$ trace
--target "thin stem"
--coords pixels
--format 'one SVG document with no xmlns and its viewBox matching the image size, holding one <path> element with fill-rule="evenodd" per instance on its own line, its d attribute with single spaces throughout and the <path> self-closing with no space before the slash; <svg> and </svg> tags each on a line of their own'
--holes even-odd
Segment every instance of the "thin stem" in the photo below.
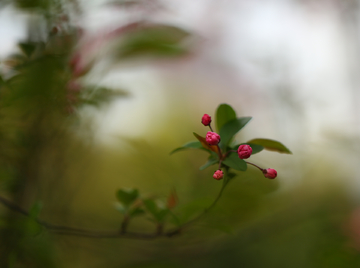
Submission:
<svg viewBox="0 0 360 268">
<path fill-rule="evenodd" d="M 214 132 L 211 126 L 211 123 L 209 123 L 209 127 L 212 133 L 213 132 Z"/>
<path fill-rule="evenodd" d="M 227 176 L 225 175 L 224 177 L 223 184 L 216 198 L 211 205 L 207 208 L 200 214 L 196 217 L 189 221 L 185 223 L 180 227 L 178 227 L 182 229 L 182 227 L 187 226 L 198 220 L 204 216 L 210 210 L 215 206 L 221 197 L 224 190 L 229 181 L 228 179 L 227 181 Z M 227 173 L 227 168 L 225 171 L 226 175 Z"/>
<path fill-rule="evenodd" d="M 185 223 L 179 227 L 173 229 L 163 233 L 163 225 L 161 224 L 157 225 L 157 229 L 156 233 L 151 234 L 147 233 L 127 232 L 126 229 L 128 223 L 128 219 L 124 218 L 120 231 L 114 231 L 116 232 L 108 231 L 96 231 L 83 229 L 51 224 L 47 222 L 43 221 L 39 219 L 34 219 L 37 223 L 47 229 L 47 230 L 57 234 L 73 236 L 93 238 L 121 238 L 136 239 L 149 240 L 154 239 L 160 237 L 169 237 L 169 238 L 181 233 L 182 229 L 196 221 L 202 217 L 210 210 L 216 205 L 222 194 L 228 182 L 225 175 L 222 187 L 216 198 L 211 205 L 195 218 Z M 0 202 L 6 207 L 13 211 L 23 215 L 30 218 L 30 213 L 17 205 L 6 199 L 0 196 Z M 226 171 L 227 174 L 227 168 Z"/>
<path fill-rule="evenodd" d="M 246 163 L 254 166 L 261 170 L 263 172 L 264 169 L 263 169 L 255 164 L 254 164 L 250 162 L 245 161 Z"/>
<path fill-rule="evenodd" d="M 121 225 L 120 232 L 121 234 L 125 234 L 127 229 L 128 223 L 129 225 L 129 219 L 130 221 L 129 215 L 126 213 L 124 216 L 124 218 Z"/>
</svg>

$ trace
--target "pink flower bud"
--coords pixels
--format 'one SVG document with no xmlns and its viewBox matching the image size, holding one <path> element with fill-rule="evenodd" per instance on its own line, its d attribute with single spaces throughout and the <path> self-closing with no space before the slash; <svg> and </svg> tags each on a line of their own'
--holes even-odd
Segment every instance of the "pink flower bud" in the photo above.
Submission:
<svg viewBox="0 0 360 268">
<path fill-rule="evenodd" d="M 244 144 L 246 145 L 240 145 L 237 151 L 238 153 L 239 158 L 242 159 L 246 159 L 250 157 L 252 153 L 252 148 L 248 145 Z"/>
<path fill-rule="evenodd" d="M 271 179 L 275 179 L 277 176 L 277 171 L 275 169 L 267 168 L 269 169 L 265 169 L 264 168 L 263 173 L 265 177 Z"/>
<path fill-rule="evenodd" d="M 207 115 L 209 114 L 204 114 L 202 118 L 202 123 L 205 127 L 206 126 L 210 125 L 211 121 L 211 116 Z"/>
<path fill-rule="evenodd" d="M 217 133 L 213 132 L 209 132 L 211 131 L 207 132 L 206 137 L 206 142 L 210 145 L 217 145 L 220 141 L 220 137 Z"/>
<path fill-rule="evenodd" d="M 224 174 L 223 175 L 223 171 L 219 169 L 220 170 L 215 171 L 214 175 L 213 173 L 213 178 L 217 180 L 221 180 L 222 179 Z"/>
</svg>

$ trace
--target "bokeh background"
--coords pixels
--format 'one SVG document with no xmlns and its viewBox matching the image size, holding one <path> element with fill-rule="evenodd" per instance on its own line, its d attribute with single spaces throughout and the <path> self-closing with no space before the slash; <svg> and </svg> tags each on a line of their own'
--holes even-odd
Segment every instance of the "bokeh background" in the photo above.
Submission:
<svg viewBox="0 0 360 268">
<path fill-rule="evenodd" d="M 28 210 L 40 202 L 43 207 L 38 217 L 50 223 L 94 230 L 118 230 L 123 216 L 116 210 L 116 190 L 122 188 L 138 188 L 142 196 L 164 199 L 175 189 L 179 201 L 173 212 L 190 218 L 196 216 L 214 200 L 222 184 L 212 178 L 215 166 L 199 172 L 207 157 L 206 152 L 191 150 L 168 155 L 175 148 L 193 139 L 192 131 L 204 135 L 207 130 L 199 121 L 204 113 L 214 116 L 218 104 L 229 103 L 236 111 L 238 116 L 253 116 L 252 120 L 237 136 L 238 141 L 244 142 L 254 138 L 267 138 L 282 141 L 294 154 L 288 155 L 265 151 L 251 157 L 251 161 L 265 168 L 270 167 L 279 171 L 276 180 L 268 180 L 257 170 L 251 167 L 245 172 L 239 172 L 213 210 L 178 236 L 147 241 L 128 239 L 98 239 L 56 234 L 30 226 L 25 217 L 1 206 L 1 267 L 163 267 L 360 267 L 359 149 L 360 117 L 360 6 L 357 0 L 291 0 L 251 1 L 239 0 L 217 1 L 131 0 L 101 1 L 59 0 L 5 1 L 0 3 L 1 132 L 0 181 L 1 195 Z M 154 226 L 146 217 L 133 218 L 129 227 L 131 231 L 153 232 Z M 144 24 L 160 26 L 154 32 L 134 40 L 128 33 Z"/>
</svg>

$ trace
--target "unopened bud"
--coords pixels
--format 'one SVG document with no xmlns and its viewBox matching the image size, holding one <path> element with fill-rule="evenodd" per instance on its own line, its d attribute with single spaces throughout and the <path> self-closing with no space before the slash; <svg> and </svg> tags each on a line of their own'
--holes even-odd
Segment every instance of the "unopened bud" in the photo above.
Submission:
<svg viewBox="0 0 360 268">
<path fill-rule="evenodd" d="M 267 168 L 269 169 L 265 169 L 264 168 L 263 173 L 265 177 L 271 179 L 275 179 L 277 176 L 277 171 L 275 169 Z"/>
<path fill-rule="evenodd" d="M 211 131 L 207 132 L 206 137 L 206 142 L 210 145 L 217 145 L 220 141 L 220 137 L 217 133 L 213 132 L 209 132 Z"/>
<path fill-rule="evenodd" d="M 243 144 L 245 145 L 240 145 L 238 148 L 237 152 L 240 159 L 246 159 L 250 157 L 252 153 L 252 149 L 249 145 Z"/>
<path fill-rule="evenodd" d="M 224 174 L 223 171 L 219 169 L 220 170 L 215 171 L 214 175 L 213 173 L 213 178 L 217 180 L 221 180 L 222 179 Z"/>
<path fill-rule="evenodd" d="M 209 114 L 204 114 L 202 118 L 202 123 L 205 127 L 206 126 L 210 125 L 211 121 L 211 116 L 207 115 Z"/>
</svg>

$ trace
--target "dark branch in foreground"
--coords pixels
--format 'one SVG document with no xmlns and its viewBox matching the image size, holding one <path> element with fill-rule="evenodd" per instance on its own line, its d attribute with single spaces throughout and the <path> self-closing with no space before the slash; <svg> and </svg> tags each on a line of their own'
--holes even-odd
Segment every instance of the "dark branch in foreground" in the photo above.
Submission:
<svg viewBox="0 0 360 268">
<path fill-rule="evenodd" d="M 130 232 L 122 230 L 118 231 L 98 231 L 75 228 L 66 226 L 58 225 L 51 224 L 36 218 L 35 221 L 40 225 L 49 231 L 53 233 L 64 235 L 84 237 L 93 238 L 123 238 L 145 240 L 150 240 L 161 237 L 166 237 L 170 238 L 181 233 L 185 226 L 188 226 L 194 222 L 201 218 L 210 210 L 214 207 L 220 198 L 224 189 L 229 181 L 224 177 L 224 182 L 218 195 L 212 204 L 196 217 L 178 227 L 165 232 L 144 233 Z M 22 208 L 1 196 L 0 197 L 0 201 L 4 206 L 13 211 L 23 215 L 27 217 L 31 217 L 30 213 Z"/>
</svg>

